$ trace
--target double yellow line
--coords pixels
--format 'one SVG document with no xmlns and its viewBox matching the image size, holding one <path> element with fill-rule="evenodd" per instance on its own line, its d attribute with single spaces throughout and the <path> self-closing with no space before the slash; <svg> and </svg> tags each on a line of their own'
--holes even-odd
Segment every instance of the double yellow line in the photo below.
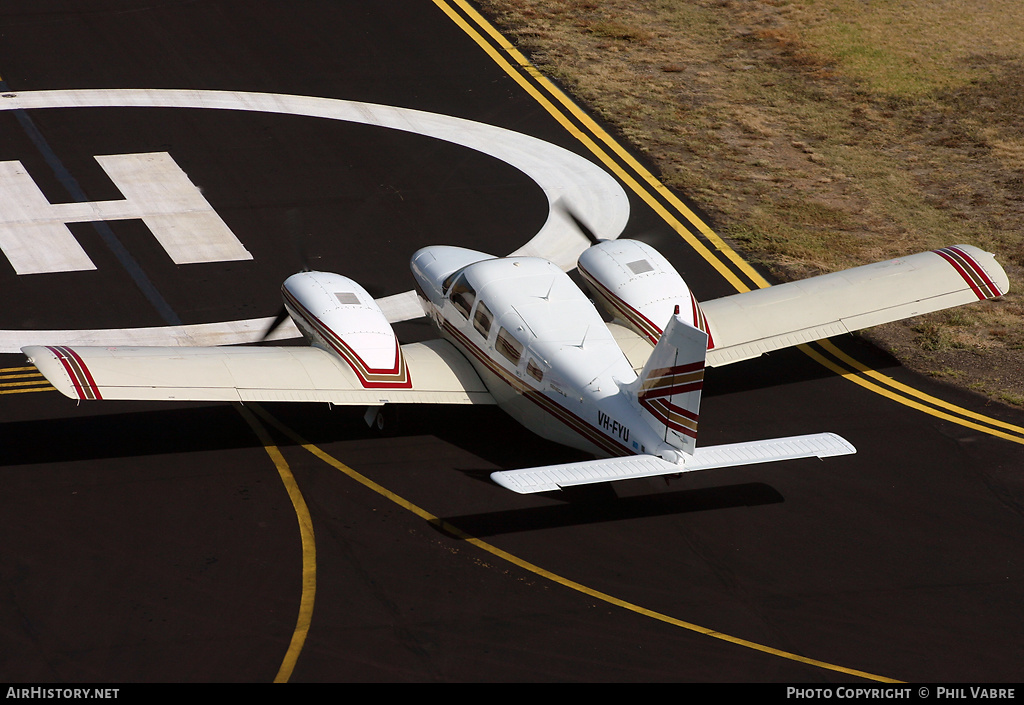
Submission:
<svg viewBox="0 0 1024 705">
<path fill-rule="evenodd" d="M 465 0 L 434 0 L 435 4 L 484 50 L 488 56 L 530 95 L 556 120 L 629 188 L 646 203 L 738 292 L 767 287 L 771 284 L 720 237 L 689 207 L 545 76 L 520 52 Z M 820 364 L 865 389 L 908 407 L 947 421 L 1020 444 L 1024 444 L 1024 427 L 966 409 L 937 398 L 883 374 L 856 360 L 828 340 L 799 347 L 802 351 Z"/>
<path fill-rule="evenodd" d="M 21 367 L 0 368 L 0 394 L 14 394 L 31 392 L 56 391 L 53 387 L 33 365 Z"/>
</svg>

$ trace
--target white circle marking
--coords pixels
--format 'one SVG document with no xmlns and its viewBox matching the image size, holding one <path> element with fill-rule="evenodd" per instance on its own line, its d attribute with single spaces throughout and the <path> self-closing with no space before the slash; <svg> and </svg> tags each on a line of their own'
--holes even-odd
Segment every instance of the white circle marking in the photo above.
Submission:
<svg viewBox="0 0 1024 705">
<path fill-rule="evenodd" d="M 327 98 L 277 94 L 219 91 L 151 89 L 105 89 L 32 91 L 6 94 L 0 100 L 0 110 L 63 108 L 112 108 L 153 107 L 234 110 L 297 115 L 360 123 L 409 132 L 450 142 L 490 155 L 522 171 L 539 185 L 549 201 L 549 216 L 539 232 L 514 254 L 547 258 L 567 271 L 575 267 L 577 258 L 587 245 L 562 209 L 550 207 L 563 198 L 577 210 L 586 213 L 592 228 L 606 238 L 617 238 L 629 220 L 629 200 L 619 183 L 594 163 L 566 149 L 531 136 L 503 128 L 456 117 L 391 106 Z M 0 331 L 0 352 L 17 352 L 26 345 L 67 344 L 90 345 L 222 345 L 252 342 L 272 319 L 262 318 L 207 324 L 124 329 Z M 391 323 L 423 315 L 412 291 L 378 300 Z M 297 330 L 284 328 L 276 337 L 295 337 Z"/>
</svg>

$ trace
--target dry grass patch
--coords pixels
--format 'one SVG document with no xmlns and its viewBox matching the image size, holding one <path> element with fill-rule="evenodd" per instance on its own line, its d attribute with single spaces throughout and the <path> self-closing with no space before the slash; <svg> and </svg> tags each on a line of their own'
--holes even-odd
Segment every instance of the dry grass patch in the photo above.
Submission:
<svg viewBox="0 0 1024 705">
<path fill-rule="evenodd" d="M 1024 339 L 1024 119 L 1020 97 L 1024 83 L 1024 15 L 1017 0 L 913 0 L 866 2 L 859 0 L 606 0 L 599 2 L 560 0 L 483 0 L 482 7 L 531 58 L 648 155 L 667 184 L 694 198 L 711 218 L 713 227 L 751 258 L 766 263 L 779 278 L 801 277 L 951 244 L 970 243 L 997 253 L 1010 274 L 1012 293 L 999 301 L 972 306 L 972 324 L 935 316 L 875 329 L 870 335 L 912 367 L 927 371 L 954 370 L 943 375 L 1004 401 L 1024 396 L 1021 355 Z"/>
</svg>

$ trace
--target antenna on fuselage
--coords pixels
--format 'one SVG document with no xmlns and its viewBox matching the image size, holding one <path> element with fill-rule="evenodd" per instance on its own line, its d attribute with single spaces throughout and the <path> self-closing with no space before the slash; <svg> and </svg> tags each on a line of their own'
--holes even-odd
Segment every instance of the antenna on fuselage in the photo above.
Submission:
<svg viewBox="0 0 1024 705">
<path fill-rule="evenodd" d="M 511 310 L 517 315 L 519 319 L 522 324 L 519 328 L 519 330 L 523 330 L 523 325 L 527 331 L 528 330 L 532 337 L 536 338 L 537 336 L 533 329 L 529 324 L 526 319 L 514 305 L 510 305 Z"/>
<path fill-rule="evenodd" d="M 305 231 L 300 210 L 296 208 L 289 208 L 285 216 L 287 236 L 290 243 L 293 247 L 301 267 L 300 272 L 308 272 L 313 271 L 309 265 L 309 258 L 306 248 L 306 237 L 312 234 Z M 291 316 L 283 304 L 270 323 L 264 330 L 256 342 L 263 342 L 269 339 L 281 325 L 285 323 Z"/>
<path fill-rule="evenodd" d="M 549 287 L 545 295 L 540 297 L 538 297 L 545 301 L 550 301 L 550 297 L 555 283 L 555 277 L 552 277 Z"/>
<path fill-rule="evenodd" d="M 588 325 L 586 329 L 580 342 L 577 344 L 570 345 L 573 347 L 575 347 L 583 349 L 588 335 L 590 330 L 590 325 Z"/>
</svg>

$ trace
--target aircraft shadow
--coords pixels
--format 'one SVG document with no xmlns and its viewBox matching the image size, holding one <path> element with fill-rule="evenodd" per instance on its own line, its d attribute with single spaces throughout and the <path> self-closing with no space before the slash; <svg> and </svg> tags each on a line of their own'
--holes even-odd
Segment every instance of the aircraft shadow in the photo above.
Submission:
<svg viewBox="0 0 1024 705">
<path fill-rule="evenodd" d="M 789 348 L 771 352 L 756 358 L 717 368 L 707 368 L 705 375 L 703 395 L 707 397 L 769 388 L 834 377 L 836 373 L 813 360 L 798 348 Z M 899 361 L 867 340 L 857 335 L 848 335 L 829 339 L 834 345 L 855 359 L 873 369 L 882 370 L 901 366 Z"/>
<path fill-rule="evenodd" d="M 707 488 L 692 489 L 630 497 L 618 497 L 610 485 L 566 489 L 550 495 L 566 502 L 558 505 L 444 517 L 441 524 L 433 527 L 440 532 L 459 538 L 458 534 L 445 529 L 445 523 L 476 538 L 502 535 L 520 532 L 698 512 L 781 503 L 785 499 L 774 488 L 763 483 L 744 483 Z"/>
<path fill-rule="evenodd" d="M 128 403 L 128 410 L 117 413 L 94 413 L 102 407 L 90 407 L 79 417 L 13 422 L 2 424 L 3 452 L 0 467 L 152 456 L 261 447 L 258 439 L 232 404 L 193 405 L 154 409 Z M 762 483 L 748 483 L 620 497 L 610 483 L 546 493 L 560 504 L 445 517 L 435 528 L 458 538 L 458 532 L 444 529 L 446 524 L 477 538 L 535 530 L 779 503 L 785 500 L 773 487 Z M 405 439 L 429 434 L 494 466 L 458 470 L 485 484 L 493 470 L 587 459 L 587 455 L 538 438 L 494 407 L 461 407 L 443 413 L 419 406 L 406 409 L 391 436 Z M 336 408 L 327 412 L 318 405 L 269 405 L 269 412 L 314 444 L 364 440 L 380 443 L 388 440 L 362 422 L 362 408 Z M 274 442 L 286 447 L 294 443 L 275 431 Z"/>
<path fill-rule="evenodd" d="M 0 423 L 0 467 L 9 466 L 210 451 L 261 447 L 259 439 L 231 403 L 87 402 L 77 406 L 70 400 L 58 399 L 73 409 L 70 416 Z M 495 406 L 476 407 L 472 406 L 434 407 L 423 405 L 387 407 L 387 425 L 383 433 L 368 427 L 363 418 L 364 407 L 329 407 L 324 404 L 271 403 L 262 405 L 269 413 L 308 442 L 319 445 L 337 442 L 366 441 L 385 443 L 390 439 L 432 436 L 494 464 L 496 469 L 587 459 L 587 455 L 543 440 L 527 431 Z M 285 448 L 296 444 L 291 439 L 270 428 L 274 443 Z"/>
<path fill-rule="evenodd" d="M 142 456 L 211 450 L 258 445 L 255 436 L 231 405 L 221 404 L 200 407 L 188 406 L 141 410 L 135 403 L 98 402 L 82 404 L 80 416 L 3 423 L 0 427 L 3 449 L 0 466 L 8 466 Z"/>
</svg>

